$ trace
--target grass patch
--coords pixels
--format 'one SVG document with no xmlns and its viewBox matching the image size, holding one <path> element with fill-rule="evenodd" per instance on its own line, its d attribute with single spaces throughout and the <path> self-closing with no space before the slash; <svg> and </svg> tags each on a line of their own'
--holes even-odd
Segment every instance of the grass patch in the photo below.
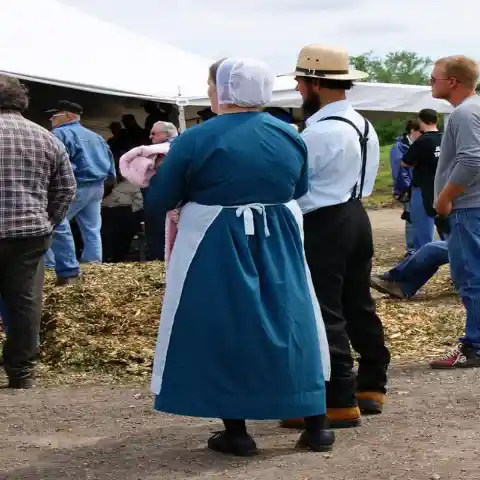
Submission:
<svg viewBox="0 0 480 480">
<path fill-rule="evenodd" d="M 371 196 L 363 201 L 366 207 L 380 207 L 391 206 L 396 203 L 392 197 L 392 182 L 389 152 L 390 154 L 391 145 L 390 145 L 380 147 L 380 161 L 379 170 L 377 175 L 373 192 Z"/>
</svg>

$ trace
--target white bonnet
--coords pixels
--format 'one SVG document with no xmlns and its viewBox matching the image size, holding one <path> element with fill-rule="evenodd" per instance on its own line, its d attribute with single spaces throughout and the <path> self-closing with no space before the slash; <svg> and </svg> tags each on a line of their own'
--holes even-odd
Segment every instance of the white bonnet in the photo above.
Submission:
<svg viewBox="0 0 480 480">
<path fill-rule="evenodd" d="M 273 71 L 264 63 L 255 59 L 245 58 L 227 58 L 219 65 L 216 76 L 216 83 L 218 104 L 231 104 L 243 107 L 250 107 L 261 106 L 267 104 L 271 101 L 275 78 Z"/>
</svg>

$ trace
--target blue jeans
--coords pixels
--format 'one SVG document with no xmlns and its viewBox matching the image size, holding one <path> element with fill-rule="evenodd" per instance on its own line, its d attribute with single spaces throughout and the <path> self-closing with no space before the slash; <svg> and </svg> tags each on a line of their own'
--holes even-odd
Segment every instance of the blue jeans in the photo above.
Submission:
<svg viewBox="0 0 480 480">
<path fill-rule="evenodd" d="M 405 230 L 406 250 L 407 254 L 413 254 L 415 251 L 415 232 L 414 227 L 411 221 L 405 221 Z M 409 213 L 411 212 L 410 202 L 404 204 L 404 212 Z"/>
<path fill-rule="evenodd" d="M 449 263 L 449 259 L 448 246 L 446 241 L 439 240 L 428 243 L 422 247 L 411 256 L 392 269 L 383 276 L 387 279 L 400 283 L 403 294 L 409 298 L 413 297 L 428 281 L 438 270 L 441 266 Z"/>
<path fill-rule="evenodd" d="M 69 209 L 67 216 L 61 224 L 57 226 L 52 235 L 52 248 L 46 253 L 45 260 L 47 268 L 55 268 L 58 277 L 74 277 L 80 273 L 80 267 L 76 255 L 75 245 L 69 222 L 75 217 L 80 230 L 84 244 L 81 262 L 102 262 L 101 221 L 101 203 L 103 199 L 104 190 L 103 181 L 86 186 L 82 185 L 77 186 L 77 190 L 75 198 Z"/>
<path fill-rule="evenodd" d="M 424 205 L 422 193 L 420 188 L 414 187 L 412 190 L 410 206 L 410 216 L 412 224 L 413 234 L 415 239 L 414 242 L 415 251 L 420 249 L 424 245 L 433 241 L 434 237 L 434 231 L 435 227 L 434 222 L 434 218 L 427 215 Z"/>
<path fill-rule="evenodd" d="M 471 208 L 469 209 L 457 209 L 452 212 L 449 218 L 450 227 L 451 231 L 448 244 L 452 279 L 455 283 L 463 302 L 466 312 L 466 322 L 465 335 L 459 340 L 464 343 L 480 350 L 480 208 Z"/>
</svg>

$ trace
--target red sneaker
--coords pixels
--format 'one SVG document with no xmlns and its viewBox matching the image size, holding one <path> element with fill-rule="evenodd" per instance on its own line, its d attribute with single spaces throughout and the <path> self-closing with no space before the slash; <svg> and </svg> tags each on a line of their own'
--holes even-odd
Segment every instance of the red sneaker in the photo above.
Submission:
<svg viewBox="0 0 480 480">
<path fill-rule="evenodd" d="M 471 368 L 480 367 L 480 351 L 473 348 L 467 345 L 459 344 L 444 356 L 429 363 L 432 369 L 444 369 L 467 368 Z"/>
</svg>

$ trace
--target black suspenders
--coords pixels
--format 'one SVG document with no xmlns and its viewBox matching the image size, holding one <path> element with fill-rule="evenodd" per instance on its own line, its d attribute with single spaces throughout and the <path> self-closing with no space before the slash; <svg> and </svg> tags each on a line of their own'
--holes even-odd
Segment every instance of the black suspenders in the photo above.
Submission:
<svg viewBox="0 0 480 480">
<path fill-rule="evenodd" d="M 350 200 L 361 200 L 362 198 L 365 179 L 366 172 L 367 156 L 367 146 L 369 130 L 369 123 L 365 118 L 365 130 L 363 135 L 358 127 L 354 123 L 348 119 L 343 117 L 337 116 L 331 116 L 320 119 L 319 122 L 330 120 L 341 121 L 350 125 L 354 128 L 358 135 L 360 144 L 362 161 L 361 169 L 360 182 L 360 188 L 357 181 L 352 190 Z"/>
</svg>

